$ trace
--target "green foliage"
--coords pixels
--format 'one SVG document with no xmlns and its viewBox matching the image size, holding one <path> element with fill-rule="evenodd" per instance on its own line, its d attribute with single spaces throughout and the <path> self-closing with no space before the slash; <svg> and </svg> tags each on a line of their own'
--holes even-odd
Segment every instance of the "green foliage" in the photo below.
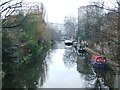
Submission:
<svg viewBox="0 0 120 90">
<path fill-rule="evenodd" d="M 27 44 L 27 49 L 29 54 L 32 54 L 32 57 L 34 60 L 35 56 L 36 58 L 39 53 L 38 51 L 39 47 L 37 44 L 38 43 L 36 43 L 31 40 L 31 42 L 30 40 Z"/>
<path fill-rule="evenodd" d="M 3 41 L 2 45 L 3 49 L 2 47 L 3 58 L 2 56 L 3 64 L 3 70 L 5 73 L 6 74 L 13 74 L 16 70 L 17 69 L 22 65 L 30 62 L 36 60 L 38 60 L 39 56 L 43 54 L 41 53 L 48 50 L 51 44 L 50 43 L 50 38 L 48 37 L 49 39 L 43 37 L 46 35 L 41 36 L 39 35 L 43 35 L 41 33 L 45 34 L 43 33 L 45 32 L 46 34 L 48 33 L 45 27 L 47 27 L 45 23 L 46 22 L 37 22 L 42 19 L 41 18 L 31 13 L 26 16 L 25 16 L 21 13 L 17 14 L 19 15 L 10 16 L 7 21 L 5 25 L 7 26 L 19 23 L 21 23 L 21 26 L 13 28 L 7 29 L 3 28 L 3 36 L 2 41 Z M 38 36 L 42 38 L 44 42 L 38 44 Z M 39 31 L 43 29 L 43 27 L 40 25 L 44 25 L 44 30 L 43 32 L 41 32 Z M 21 22 L 22 20 L 22 24 Z"/>
<path fill-rule="evenodd" d="M 19 35 L 19 41 L 22 43 L 27 42 L 29 38 L 25 32 L 21 32 Z"/>
<path fill-rule="evenodd" d="M 87 39 L 84 37 L 86 36 L 81 33 L 80 34 L 78 30 L 77 32 L 76 41 L 78 38 L 79 41 Z"/>
<path fill-rule="evenodd" d="M 8 72 L 9 72 L 9 70 L 13 68 L 12 63 L 13 65 L 14 60 L 13 62 L 13 55 L 14 51 L 13 44 L 11 40 L 10 36 L 9 36 L 7 31 L 3 31 L 3 35 L 2 40 L 3 41 L 2 44 L 2 57 L 3 65 L 3 69 L 5 73 Z"/>
</svg>

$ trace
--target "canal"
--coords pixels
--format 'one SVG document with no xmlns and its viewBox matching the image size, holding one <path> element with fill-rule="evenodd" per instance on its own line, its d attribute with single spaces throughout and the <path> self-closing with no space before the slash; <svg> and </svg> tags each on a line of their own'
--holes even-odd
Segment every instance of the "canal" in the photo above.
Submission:
<svg viewBox="0 0 120 90">
<path fill-rule="evenodd" d="M 77 54 L 72 47 L 66 47 L 64 44 L 64 42 L 59 42 L 48 51 L 47 53 L 43 53 L 43 55 L 39 59 L 21 67 L 14 75 L 4 77 L 3 82 L 2 81 L 3 88 L 96 88 L 102 90 L 112 88 L 114 87 L 114 82 L 115 76 L 114 72 L 110 69 L 108 68 L 104 70 L 99 70 L 93 69 L 91 65 L 90 64 L 90 57 L 91 57 L 89 53 L 84 53 L 80 55 L 77 55 Z"/>
</svg>

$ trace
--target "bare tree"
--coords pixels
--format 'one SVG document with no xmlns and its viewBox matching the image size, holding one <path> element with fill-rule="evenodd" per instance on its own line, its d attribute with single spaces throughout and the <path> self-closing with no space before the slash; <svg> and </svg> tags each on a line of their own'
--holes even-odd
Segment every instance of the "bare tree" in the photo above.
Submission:
<svg viewBox="0 0 120 90">
<path fill-rule="evenodd" d="M 16 24 L 15 25 L 9 26 L 4 27 L 5 23 L 6 23 L 9 16 L 15 13 L 16 10 L 17 12 L 17 9 L 22 7 L 22 0 L 16 0 L 18 1 L 14 0 L 6 0 L 2 2 L 1 0 L 0 9 L 0 16 L 2 19 L 2 27 L 5 28 L 9 28 L 17 26 L 20 26 Z"/>
<path fill-rule="evenodd" d="M 66 31 L 68 35 L 68 37 L 72 38 L 73 40 L 75 37 L 75 31 L 77 27 L 77 22 L 75 17 L 71 16 L 66 16 L 64 19 L 64 26 Z"/>
<path fill-rule="evenodd" d="M 9 0 L 2 2 L 0 5 L 0 15 L 1 15 L 5 18 L 9 16 L 10 15 L 15 12 L 16 9 L 22 7 L 22 0 L 19 1 L 17 0 L 17 2 L 14 0 Z"/>
<path fill-rule="evenodd" d="M 117 59 L 120 66 L 120 1 L 118 0 L 116 0 L 117 5 L 113 5 L 116 7 L 114 9 L 106 8 L 105 6 L 103 7 L 98 7 L 100 8 L 106 9 L 106 10 L 114 12 L 118 14 L 118 18 L 117 27 L 117 41 L 116 42 L 118 46 L 117 53 Z M 95 6 L 97 7 L 99 6 Z M 114 42 L 115 42 L 115 41 L 114 40 Z"/>
</svg>

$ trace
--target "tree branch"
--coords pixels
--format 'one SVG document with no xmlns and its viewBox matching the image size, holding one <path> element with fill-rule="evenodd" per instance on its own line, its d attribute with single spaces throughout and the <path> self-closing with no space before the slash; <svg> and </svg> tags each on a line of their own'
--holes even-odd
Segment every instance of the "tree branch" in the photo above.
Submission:
<svg viewBox="0 0 120 90">
<path fill-rule="evenodd" d="M 8 1 L 7 1 L 1 4 L 0 7 L 12 1 L 14 0 L 10 0 Z"/>
<path fill-rule="evenodd" d="M 0 14 L 1 13 L 2 13 L 6 11 L 8 9 L 10 9 L 15 8 L 13 9 L 17 8 L 22 7 L 21 3 L 23 2 L 19 2 L 19 3 L 14 4 L 5 8 L 6 9 L 1 10 Z M 18 4 L 19 6 L 17 6 Z M 21 5 L 19 5 L 19 4 L 20 4 Z"/>
<path fill-rule="evenodd" d="M 3 28 L 14 28 L 22 25 L 20 24 L 14 24 L 16 25 L 6 26 L 1 27 Z"/>
<path fill-rule="evenodd" d="M 15 9 L 8 14 L 10 15 L 5 15 L 5 19 L 3 19 L 2 24 L 4 25 L 7 19 L 7 17 L 9 17 L 15 10 Z"/>
<path fill-rule="evenodd" d="M 117 10 L 111 9 L 104 7 L 103 7 L 96 5 L 90 5 L 93 6 L 103 9 L 114 12 L 119 13 Z"/>
<path fill-rule="evenodd" d="M 4 23 L 2 28 L 14 28 L 22 25 L 22 24 L 27 18 L 27 14 L 29 14 L 31 7 L 30 7 L 27 13 L 24 17 L 23 20 L 22 20 L 17 24 L 16 24 L 9 26 L 4 26 L 6 20 L 2 22 Z M 15 11 L 10 12 L 13 13 Z M 11 15 L 10 13 L 9 16 Z M 8 17 L 8 16 L 7 15 L 7 17 Z"/>
<path fill-rule="evenodd" d="M 120 45 L 120 42 L 115 41 L 109 37 L 105 35 L 107 35 L 107 33 L 103 31 L 101 33 L 103 34 L 100 34 L 104 37 L 106 37 L 106 39 L 107 39 L 119 45 Z M 109 32 L 109 34 L 110 34 L 110 33 Z"/>
</svg>

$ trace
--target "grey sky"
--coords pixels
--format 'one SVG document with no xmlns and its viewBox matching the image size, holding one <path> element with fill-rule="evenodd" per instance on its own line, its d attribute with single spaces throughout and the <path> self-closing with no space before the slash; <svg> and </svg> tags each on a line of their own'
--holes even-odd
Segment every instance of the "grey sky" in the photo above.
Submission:
<svg viewBox="0 0 120 90">
<path fill-rule="evenodd" d="M 49 22 L 62 23 L 63 23 L 64 17 L 67 16 L 72 16 L 70 15 L 77 17 L 78 11 L 78 7 L 87 5 L 90 3 L 88 2 L 94 1 L 98 1 L 96 0 L 25 0 L 23 1 L 27 1 L 31 2 L 29 1 L 34 2 L 32 1 L 37 2 L 43 2 L 44 5 L 46 10 L 47 17 Z M 116 1 L 114 0 L 105 0 L 105 1 L 110 3 L 111 2 Z M 101 0 L 97 0 L 99 1 Z"/>
</svg>

